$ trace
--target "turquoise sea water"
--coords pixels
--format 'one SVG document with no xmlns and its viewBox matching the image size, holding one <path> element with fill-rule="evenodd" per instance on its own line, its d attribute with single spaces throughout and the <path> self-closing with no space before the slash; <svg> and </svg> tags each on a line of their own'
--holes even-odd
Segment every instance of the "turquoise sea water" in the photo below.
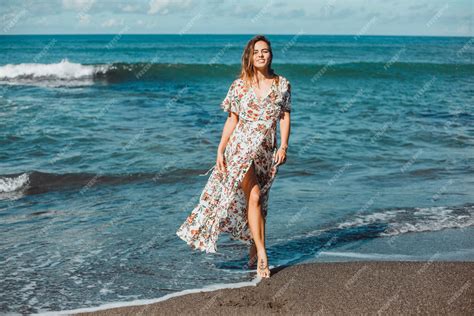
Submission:
<svg viewBox="0 0 474 316">
<path fill-rule="evenodd" d="M 218 107 L 239 70 L 242 50 L 250 35 L 98 35 L 50 36 L 0 36 L 0 313 L 54 311 L 96 306 L 106 303 L 156 298 L 183 290 L 219 283 L 250 281 L 256 273 L 245 269 L 247 248 L 221 234 L 216 255 L 193 251 L 174 233 L 196 204 L 209 175 L 202 175 L 213 166 L 226 114 Z M 474 260 L 474 150 L 474 46 L 471 38 L 359 36 L 273 36 L 274 70 L 292 82 L 293 112 L 287 164 L 281 166 L 271 192 L 266 235 L 271 266 L 309 261 L 356 260 L 373 257 L 379 260 L 427 260 Z"/>
</svg>

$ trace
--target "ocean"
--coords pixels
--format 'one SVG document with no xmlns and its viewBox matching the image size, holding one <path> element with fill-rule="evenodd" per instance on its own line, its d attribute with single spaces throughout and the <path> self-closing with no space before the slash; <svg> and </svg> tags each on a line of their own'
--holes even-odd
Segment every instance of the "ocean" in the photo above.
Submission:
<svg viewBox="0 0 474 316">
<path fill-rule="evenodd" d="M 37 313 L 92 308 L 112 303 L 117 305 L 163 298 L 199 288 L 255 283 L 255 270 L 245 269 L 247 247 L 221 233 L 215 255 L 192 250 L 174 233 L 196 205 L 216 158 L 217 148 L 226 116 L 219 106 L 239 72 L 242 49 L 253 35 L 117 35 L 74 35 L 0 36 L 0 313 Z M 273 69 L 292 83 L 291 131 L 286 165 L 282 165 L 271 190 L 266 235 L 269 264 L 274 267 L 307 262 L 375 260 L 474 260 L 474 50 L 472 37 L 348 36 L 296 35 L 269 35 L 274 52 Z"/>
</svg>

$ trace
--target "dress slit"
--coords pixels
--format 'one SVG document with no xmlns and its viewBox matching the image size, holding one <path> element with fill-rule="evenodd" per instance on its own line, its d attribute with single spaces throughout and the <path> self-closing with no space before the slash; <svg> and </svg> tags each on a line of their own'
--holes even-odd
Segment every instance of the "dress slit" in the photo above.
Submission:
<svg viewBox="0 0 474 316">
<path fill-rule="evenodd" d="M 242 183 L 246 176 L 252 166 L 254 166 L 254 170 L 255 176 L 257 171 L 255 165 L 255 158 L 251 157 L 247 163 L 245 168 L 240 168 L 239 171 L 234 179 L 230 180 L 234 185 L 232 186 L 227 185 L 225 186 L 229 191 L 224 196 L 224 203 L 219 205 L 221 210 L 222 210 L 220 219 L 219 220 L 219 232 L 229 232 L 232 240 L 241 240 L 246 243 L 250 245 L 254 242 L 249 232 L 250 238 L 245 240 L 242 237 L 241 232 L 248 229 L 250 231 L 248 224 L 248 202 L 245 197 L 245 193 L 242 188 Z M 240 214 L 232 214 L 244 218 L 244 226 L 240 230 L 233 226 L 231 230 L 226 229 L 222 229 L 229 217 L 229 213 L 228 212 L 230 204 L 236 201 L 236 195 L 240 193 L 243 195 L 245 202 L 245 206 L 240 209 L 241 210 Z M 226 179 L 226 183 L 227 181 L 230 179 Z M 258 180 L 256 179 L 259 186 Z"/>
</svg>

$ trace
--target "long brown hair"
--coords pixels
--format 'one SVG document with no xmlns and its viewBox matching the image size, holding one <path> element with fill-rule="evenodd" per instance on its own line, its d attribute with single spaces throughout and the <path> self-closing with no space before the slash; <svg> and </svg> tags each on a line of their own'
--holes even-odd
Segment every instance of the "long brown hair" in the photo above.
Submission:
<svg viewBox="0 0 474 316">
<path fill-rule="evenodd" d="M 269 73 L 272 77 L 276 77 L 277 85 L 279 77 L 276 74 L 272 68 L 273 54 L 270 41 L 263 35 L 256 35 L 248 41 L 242 55 L 241 64 L 241 70 L 239 78 L 243 80 L 247 86 L 250 86 L 253 78 L 255 77 L 255 71 L 253 63 L 253 55 L 255 43 L 259 41 L 264 41 L 268 46 L 270 53 L 271 58 L 268 67 Z M 256 78 L 257 82 L 258 85 L 258 78 Z"/>
</svg>

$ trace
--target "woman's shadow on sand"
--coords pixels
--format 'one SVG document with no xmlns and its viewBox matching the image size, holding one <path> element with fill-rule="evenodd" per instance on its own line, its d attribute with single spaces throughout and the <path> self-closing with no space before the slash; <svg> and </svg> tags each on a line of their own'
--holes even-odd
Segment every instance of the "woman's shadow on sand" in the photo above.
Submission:
<svg viewBox="0 0 474 316">
<path fill-rule="evenodd" d="M 274 266 L 271 270 L 271 274 L 273 275 L 288 267 L 316 258 L 319 252 L 335 248 L 347 243 L 366 240 L 380 237 L 380 234 L 386 230 L 388 225 L 385 223 L 374 223 L 372 224 L 354 227 L 340 228 L 335 228 L 322 231 L 317 235 L 310 235 L 291 239 L 286 242 L 273 245 L 267 248 L 267 254 L 270 259 L 270 266 Z M 245 256 L 238 259 L 215 263 L 216 268 L 228 270 L 254 271 L 257 267 L 248 265 L 249 256 Z"/>
</svg>

